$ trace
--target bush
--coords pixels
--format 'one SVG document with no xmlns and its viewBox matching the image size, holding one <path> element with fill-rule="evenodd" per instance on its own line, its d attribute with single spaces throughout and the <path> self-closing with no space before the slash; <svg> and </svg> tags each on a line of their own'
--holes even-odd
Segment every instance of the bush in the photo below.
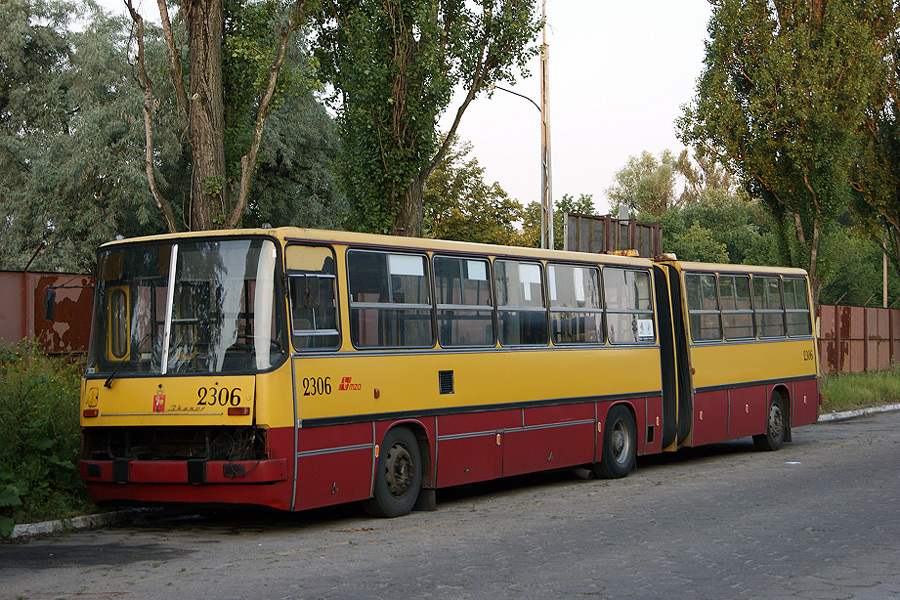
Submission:
<svg viewBox="0 0 900 600">
<path fill-rule="evenodd" d="M 68 518 L 91 508 L 91 504 L 76 467 L 80 452 L 79 395 L 80 378 L 84 367 L 79 363 L 48 357 L 39 345 L 23 342 L 17 345 L 0 349 L 0 440 L 0 536 L 9 536 L 16 522 L 31 522 L 49 519 Z"/>
</svg>

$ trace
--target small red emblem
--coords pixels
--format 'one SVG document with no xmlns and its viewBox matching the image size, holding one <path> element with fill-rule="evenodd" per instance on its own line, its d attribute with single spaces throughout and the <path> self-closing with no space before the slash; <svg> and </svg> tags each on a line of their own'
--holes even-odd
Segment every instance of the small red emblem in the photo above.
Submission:
<svg viewBox="0 0 900 600">
<path fill-rule="evenodd" d="M 153 406 L 153 412 L 161 413 L 165 411 L 165 394 L 161 391 L 154 395 Z"/>
</svg>

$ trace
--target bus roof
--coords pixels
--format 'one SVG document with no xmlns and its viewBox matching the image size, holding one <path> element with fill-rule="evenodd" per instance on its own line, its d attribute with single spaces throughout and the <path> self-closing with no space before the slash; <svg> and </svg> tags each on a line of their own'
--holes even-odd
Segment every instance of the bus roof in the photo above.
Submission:
<svg viewBox="0 0 900 600">
<path fill-rule="evenodd" d="M 761 266 L 737 264 L 704 263 L 700 262 L 678 261 L 663 261 L 669 264 L 673 264 L 681 271 L 717 272 L 734 273 L 771 274 L 806 276 L 807 272 L 803 269 L 771 266 Z"/>
<path fill-rule="evenodd" d="M 411 250 L 481 254 L 540 259 L 549 259 L 572 262 L 587 262 L 648 267 L 653 264 L 649 259 L 632 257 L 509 246 L 436 239 L 419 238 L 290 227 L 271 228 L 216 230 L 145 236 L 107 242 L 102 245 L 101 249 L 123 245 L 196 239 L 222 238 L 244 236 L 266 236 L 276 238 L 284 242 L 313 242 L 348 245 L 359 247 L 371 246 L 380 248 L 389 247 Z"/>
</svg>

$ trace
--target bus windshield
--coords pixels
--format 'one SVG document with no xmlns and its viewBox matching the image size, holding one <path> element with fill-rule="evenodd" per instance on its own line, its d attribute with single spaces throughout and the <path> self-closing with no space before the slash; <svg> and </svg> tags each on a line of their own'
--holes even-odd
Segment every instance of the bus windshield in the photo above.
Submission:
<svg viewBox="0 0 900 600">
<path fill-rule="evenodd" d="M 97 288 L 92 336 L 87 369 L 88 374 L 184 374 L 266 370 L 280 363 L 286 355 L 283 311 L 275 300 L 283 293 L 276 273 L 277 254 L 274 242 L 262 239 L 233 239 L 213 241 L 169 242 L 153 245 L 128 246 L 106 250 L 99 255 Z"/>
</svg>

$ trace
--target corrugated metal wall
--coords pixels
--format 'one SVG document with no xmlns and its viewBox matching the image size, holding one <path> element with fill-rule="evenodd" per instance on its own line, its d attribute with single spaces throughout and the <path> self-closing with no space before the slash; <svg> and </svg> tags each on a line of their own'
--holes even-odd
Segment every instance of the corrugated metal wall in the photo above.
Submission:
<svg viewBox="0 0 900 600">
<path fill-rule="evenodd" d="M 64 273 L 41 273 L 0 271 L 0 344 L 13 344 L 23 339 L 33 339 L 39 341 L 50 354 L 59 354 L 85 352 L 88 346 L 92 311 L 93 279 L 87 275 Z M 48 320 L 45 303 L 49 289 L 55 293 L 53 321 Z"/>
<path fill-rule="evenodd" d="M 820 328 L 819 349 L 823 372 L 829 373 L 867 372 L 891 369 L 892 364 L 900 364 L 900 309 L 820 305 L 818 309 Z"/>
</svg>

